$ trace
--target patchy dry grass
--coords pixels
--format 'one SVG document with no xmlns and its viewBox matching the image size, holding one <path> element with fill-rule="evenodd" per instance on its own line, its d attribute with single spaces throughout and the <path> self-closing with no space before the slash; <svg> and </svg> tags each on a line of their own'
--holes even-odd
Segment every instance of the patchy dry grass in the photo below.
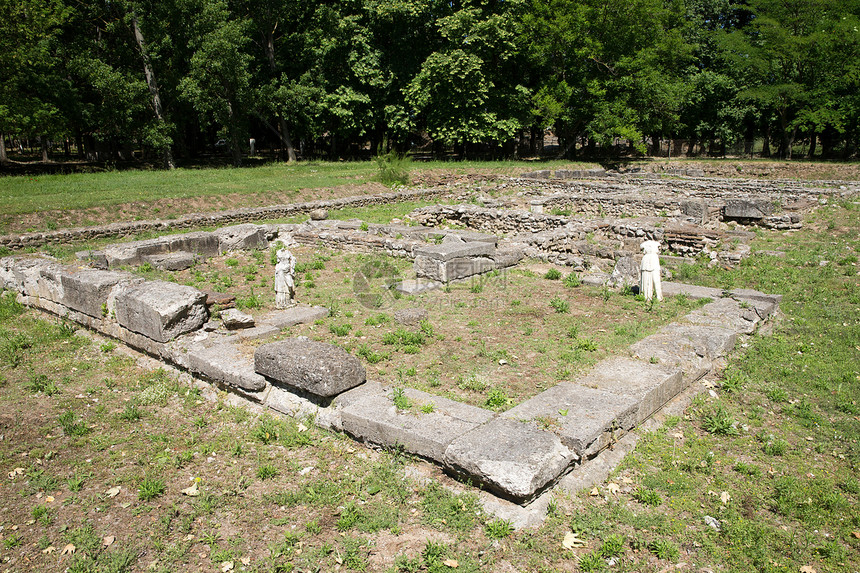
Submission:
<svg viewBox="0 0 860 573">
<path fill-rule="evenodd" d="M 655 572 L 675 569 L 726 571 L 856 571 L 860 566 L 860 282 L 856 263 L 860 244 L 860 208 L 852 202 L 819 209 L 803 231 L 784 235 L 760 232 L 753 249 L 786 251 L 785 258 L 753 256 L 732 272 L 696 264 L 682 269 L 686 281 L 725 288 L 745 287 L 783 294 L 782 315 L 771 335 L 753 338 L 734 356 L 714 394 L 700 395 L 686 411 L 643 438 L 610 479 L 592 493 L 554 496 L 546 522 L 538 529 L 511 532 L 505 523 L 482 514 L 474 495 L 451 493 L 449 480 L 436 469 L 396 453 L 371 451 L 340 435 L 321 431 L 308 421 L 260 416 L 219 399 L 207 401 L 193 385 L 165 370 L 145 371 L 122 351 L 77 335 L 74 329 L 22 308 L 5 295 L 0 304 L 0 467 L 4 473 L 0 488 L 0 568 L 15 571 L 215 571 L 232 562 L 234 571 L 582 571 Z M 363 357 L 378 376 L 478 402 L 492 398 L 500 409 L 520 380 L 551 380 L 563 353 L 581 346 L 580 356 L 604 356 L 640 332 L 616 331 L 618 325 L 639 325 L 645 334 L 682 300 L 649 311 L 632 297 L 613 294 L 604 305 L 602 292 L 518 271 L 485 283 L 479 293 L 468 283 L 425 297 L 393 299 L 377 309 L 361 305 L 351 285 L 363 257 L 323 253 L 323 268 L 305 269 L 298 296 L 309 303 L 334 304 L 338 312 L 321 323 L 294 330 L 346 346 Z M 252 252 L 217 270 L 248 290 L 270 279 L 271 261 Z M 418 304 L 431 310 L 429 325 L 410 334 L 399 333 L 392 310 Z M 468 306 L 479 300 L 503 302 L 493 314 Z M 436 363 L 457 342 L 455 367 Z M 547 304 L 554 296 L 568 302 L 568 313 L 558 313 Z M 432 475 L 429 481 L 414 479 L 416 466 Z M 254 263 L 258 272 L 246 282 L 243 268 Z M 512 387 L 504 397 L 492 391 Z"/>
</svg>

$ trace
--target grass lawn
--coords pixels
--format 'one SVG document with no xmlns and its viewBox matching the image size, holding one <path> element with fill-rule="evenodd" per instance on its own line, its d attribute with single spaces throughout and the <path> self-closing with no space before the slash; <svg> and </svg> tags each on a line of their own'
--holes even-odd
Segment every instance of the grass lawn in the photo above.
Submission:
<svg viewBox="0 0 860 573">
<path fill-rule="evenodd" d="M 393 452 L 377 452 L 301 420 L 278 419 L 232 406 L 223 394 L 210 402 L 187 380 L 162 370 L 146 370 L 112 343 L 76 335 L 74 328 L 18 306 L 6 295 L 0 304 L 0 470 L 0 569 L 16 571 L 383 571 L 397 573 L 428 571 L 723 571 L 850 572 L 860 570 L 860 274 L 860 205 L 848 202 L 822 207 L 795 233 L 759 232 L 752 249 L 785 252 L 785 256 L 752 256 L 732 272 L 696 264 L 679 269 L 685 282 L 725 288 L 746 287 L 783 295 L 782 313 L 771 334 L 754 337 L 733 356 L 719 384 L 657 430 L 646 435 L 611 477 L 592 491 L 554 495 L 547 519 L 540 528 L 513 532 L 506 522 L 483 515 L 473 495 L 451 493 L 450 480 L 434 467 Z M 519 355 L 525 345 L 567 335 L 551 323 L 537 327 L 516 346 L 491 341 L 488 321 L 463 315 L 460 335 L 450 325 L 432 324 L 433 336 L 462 337 L 462 361 L 473 366 L 497 364 L 500 350 Z M 538 304 L 528 297 L 531 288 L 549 288 L 572 297 L 592 296 L 581 287 L 569 289 L 561 281 L 520 274 L 499 317 Z M 315 327 L 326 339 L 355 339 L 355 329 L 372 332 L 362 308 L 341 304 L 340 313 Z M 348 260 L 328 259 L 313 274 L 302 296 L 325 298 L 323 278 L 348 277 L 358 257 Z M 410 355 L 383 342 L 369 339 L 370 350 L 392 353 L 385 370 L 408 377 Z M 257 285 L 270 263 L 249 253 L 249 261 L 236 261 L 237 280 Z M 439 293 L 463 301 L 490 295 L 492 291 Z M 608 302 L 641 319 L 637 309 L 624 309 L 625 297 L 614 293 Z M 342 337 L 333 330 L 354 318 L 361 321 Z M 574 305 L 568 314 L 541 308 L 548 319 L 567 314 L 575 325 Z M 602 335 L 590 325 L 576 333 L 589 338 Z M 512 333 L 520 337 L 530 325 L 524 323 Z"/>
</svg>

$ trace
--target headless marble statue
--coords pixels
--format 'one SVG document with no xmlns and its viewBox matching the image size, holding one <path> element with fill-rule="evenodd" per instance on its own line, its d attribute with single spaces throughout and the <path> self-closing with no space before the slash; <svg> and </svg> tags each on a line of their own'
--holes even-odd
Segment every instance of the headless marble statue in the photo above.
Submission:
<svg viewBox="0 0 860 573">
<path fill-rule="evenodd" d="M 663 301 L 660 273 L 659 246 L 661 245 L 656 241 L 650 240 L 642 243 L 640 247 L 644 250 L 644 254 L 640 267 L 640 291 L 644 296 L 646 300 L 651 300 L 655 294 L 658 301 Z"/>
<path fill-rule="evenodd" d="M 294 276 L 296 260 L 290 251 L 286 249 L 280 249 L 277 253 L 277 263 L 275 269 L 275 278 L 276 308 L 283 309 L 296 305 L 295 294 L 295 287 Z"/>
</svg>

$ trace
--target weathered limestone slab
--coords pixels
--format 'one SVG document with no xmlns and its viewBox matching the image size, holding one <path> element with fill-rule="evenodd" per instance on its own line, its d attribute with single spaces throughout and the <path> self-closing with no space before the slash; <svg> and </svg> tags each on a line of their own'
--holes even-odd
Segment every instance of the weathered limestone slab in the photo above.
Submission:
<svg viewBox="0 0 860 573">
<path fill-rule="evenodd" d="M 699 341 L 683 336 L 666 329 L 662 329 L 656 333 L 641 340 L 631 346 L 629 352 L 631 356 L 650 363 L 653 362 L 671 368 L 681 368 L 684 373 L 684 383 L 688 384 L 698 379 L 710 370 L 712 363 L 706 346 Z"/>
<path fill-rule="evenodd" d="M 639 360 L 621 357 L 614 357 L 598 363 L 586 377 L 576 380 L 576 384 L 587 387 L 633 398 L 637 403 L 636 415 L 634 425 L 642 423 L 684 388 L 682 371 L 657 364 L 652 364 Z"/>
<path fill-rule="evenodd" d="M 264 389 L 267 383 L 264 377 L 254 371 L 254 365 L 251 357 L 242 356 L 233 344 L 221 343 L 202 349 L 189 351 L 187 355 L 188 367 L 191 371 L 202 375 L 211 380 L 231 386 L 238 387 L 251 392 L 258 392 Z"/>
<path fill-rule="evenodd" d="M 242 312 L 234 308 L 221 311 L 220 314 L 223 324 L 228 330 L 232 330 L 250 328 L 254 327 L 255 323 L 254 317 L 246 313 Z"/>
<path fill-rule="evenodd" d="M 183 251 L 205 256 L 215 255 L 219 253 L 219 237 L 211 232 L 192 232 L 185 234 L 170 235 L 158 238 L 110 245 L 104 248 L 103 252 L 109 267 L 116 267 L 126 265 L 136 266 L 145 262 L 144 257 L 153 255 L 166 254 L 179 251 Z"/>
<path fill-rule="evenodd" d="M 724 217 L 729 218 L 761 219 L 773 214 L 774 210 L 774 206 L 771 201 L 762 199 L 727 199 L 724 209 Z"/>
<path fill-rule="evenodd" d="M 699 286 L 673 282 L 662 282 L 662 289 L 664 296 L 674 296 L 683 294 L 691 299 L 697 300 L 705 298 L 718 299 L 724 296 L 724 290 L 716 288 Z"/>
<path fill-rule="evenodd" d="M 280 328 L 269 324 L 260 324 L 252 327 L 238 330 L 236 334 L 241 340 L 257 340 L 274 336 L 280 333 Z"/>
<path fill-rule="evenodd" d="M 344 408 L 341 413 L 342 426 L 344 431 L 364 441 L 387 446 L 401 446 L 411 453 L 440 462 L 444 461 L 445 451 L 452 441 L 493 417 L 492 412 L 412 389 L 405 389 L 405 395 L 414 406 L 409 410 L 398 410 L 394 404 L 389 392 L 367 395 Z M 433 404 L 434 408 L 430 413 L 421 412 L 419 407 L 427 404 Z"/>
<path fill-rule="evenodd" d="M 498 236 L 492 234 L 475 231 L 457 229 L 459 230 L 449 231 L 449 234 L 457 237 L 468 243 L 469 242 L 478 242 L 489 243 L 495 246 L 498 244 Z"/>
<path fill-rule="evenodd" d="M 640 270 L 639 257 L 627 256 L 623 256 L 618 259 L 612 272 L 609 278 L 609 284 L 619 287 L 639 285 L 640 279 Z"/>
<path fill-rule="evenodd" d="M 418 276 L 445 283 L 488 272 L 496 268 L 496 264 L 492 259 L 485 257 L 465 257 L 442 261 L 423 256 L 417 256 L 414 261 L 414 268 Z"/>
<path fill-rule="evenodd" d="M 144 279 L 134 277 L 131 273 L 83 268 L 77 269 L 68 268 L 61 274 L 61 278 L 64 294 L 61 302 L 70 308 L 84 313 L 93 317 L 102 318 L 106 313 L 112 289 L 121 282 L 126 282 L 130 284 L 142 283 Z"/>
<path fill-rule="evenodd" d="M 219 249 L 221 253 L 233 250 L 243 250 L 264 249 L 268 248 L 268 242 L 266 234 L 266 227 L 248 223 L 220 228 L 212 233 L 217 237 L 219 244 Z"/>
<path fill-rule="evenodd" d="M 328 309 L 318 306 L 309 306 L 300 304 L 287 309 L 277 310 L 269 313 L 260 318 L 259 323 L 274 326 L 280 329 L 287 328 L 299 324 L 313 323 L 316 320 L 324 318 L 328 315 Z"/>
<path fill-rule="evenodd" d="M 761 320 L 755 310 L 750 308 L 742 308 L 739 302 L 730 298 L 724 298 L 709 303 L 704 306 L 689 313 L 685 318 L 686 322 L 703 326 L 713 326 L 726 328 L 735 332 L 745 334 L 751 334 Z"/>
<path fill-rule="evenodd" d="M 130 330 L 144 335 L 158 342 L 166 342 L 177 336 L 200 328 L 209 316 L 205 304 L 206 295 L 198 290 L 191 287 L 163 281 L 150 281 L 123 289 L 115 298 L 115 311 L 117 322 L 122 326 Z"/>
<path fill-rule="evenodd" d="M 630 396 L 606 391 L 568 382 L 561 382 L 555 386 L 503 413 L 502 417 L 523 422 L 539 420 L 560 437 L 563 444 L 579 457 L 587 457 L 609 445 L 613 437 L 613 432 L 627 431 L 636 423 L 637 401 Z"/>
<path fill-rule="evenodd" d="M 108 269 L 108 262 L 104 252 L 100 250 L 86 250 L 76 252 L 75 255 L 78 260 L 85 262 L 98 269 Z"/>
<path fill-rule="evenodd" d="M 696 354 L 702 354 L 713 360 L 727 356 L 735 346 L 737 338 L 737 333 L 729 329 L 721 327 L 692 325 L 675 322 L 661 328 L 660 333 L 668 336 L 691 341 L 696 349 Z"/>
<path fill-rule="evenodd" d="M 165 254 L 142 255 L 142 260 L 149 263 L 155 268 L 160 270 L 175 271 L 179 271 L 187 269 L 194 265 L 198 260 L 197 256 L 186 251 L 179 251 Z"/>
<path fill-rule="evenodd" d="M 59 263 L 45 259 L 16 259 L 12 256 L 0 260 L 0 277 L 4 287 L 29 297 L 37 297 L 56 302 L 61 301 L 63 296 L 62 284 L 60 278 L 63 268 Z"/>
<path fill-rule="evenodd" d="M 257 372 L 276 382 L 308 392 L 316 396 L 325 397 L 335 396 L 366 381 L 365 369 L 357 358 L 336 346 L 315 341 L 298 339 L 289 339 L 260 346 L 255 352 L 254 363 Z"/>
<path fill-rule="evenodd" d="M 453 441 L 445 451 L 444 462 L 446 466 L 483 484 L 490 490 L 502 496 L 518 501 L 528 500 L 551 483 L 577 459 L 576 454 L 566 447 L 555 434 L 537 428 L 529 424 L 497 416 Z"/>
<path fill-rule="evenodd" d="M 415 252 L 416 256 L 421 256 L 438 261 L 449 261 L 457 258 L 482 256 L 487 257 L 493 254 L 495 248 L 492 243 L 477 241 L 466 242 L 462 241 L 443 241 L 440 245 L 432 244 L 418 248 Z"/>
</svg>

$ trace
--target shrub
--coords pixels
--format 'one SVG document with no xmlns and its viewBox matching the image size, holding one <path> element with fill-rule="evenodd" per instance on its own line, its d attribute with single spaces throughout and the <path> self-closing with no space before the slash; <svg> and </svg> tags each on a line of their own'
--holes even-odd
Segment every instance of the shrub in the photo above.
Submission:
<svg viewBox="0 0 860 573">
<path fill-rule="evenodd" d="M 378 155 L 375 159 L 377 165 L 378 171 L 376 178 L 380 182 L 386 185 L 396 185 L 394 184 L 406 185 L 409 181 L 410 161 L 406 156 L 391 150 L 388 154 Z"/>
<path fill-rule="evenodd" d="M 550 280 L 558 280 L 562 278 L 562 273 L 555 268 L 551 268 L 544 274 L 544 278 Z"/>
</svg>

